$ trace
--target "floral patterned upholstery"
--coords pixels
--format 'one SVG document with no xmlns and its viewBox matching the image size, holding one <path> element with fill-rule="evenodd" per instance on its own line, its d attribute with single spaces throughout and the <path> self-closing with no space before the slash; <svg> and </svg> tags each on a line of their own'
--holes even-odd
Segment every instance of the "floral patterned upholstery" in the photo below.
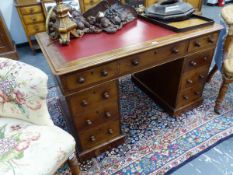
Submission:
<svg viewBox="0 0 233 175">
<path fill-rule="evenodd" d="M 59 167 L 75 152 L 75 142 L 72 136 L 63 130 L 55 126 L 50 118 L 47 107 L 46 99 L 48 91 L 47 86 L 48 76 L 40 70 L 32 66 L 16 61 L 4 58 L 0 58 L 0 175 L 53 175 Z"/>
<path fill-rule="evenodd" d="M 48 111 L 46 102 L 47 92 L 48 94 L 47 87 L 47 75 L 40 70 L 34 67 L 21 62 L 16 61 L 4 58 L 0 58 L 0 117 L 10 117 L 17 118 L 37 124 L 45 125 L 52 124 Z"/>
<path fill-rule="evenodd" d="M 21 120 L 9 118 L 1 118 L 0 121 L 0 174 L 3 175 L 51 175 L 55 173 L 58 168 L 62 165 L 75 150 L 75 142 L 72 136 L 67 133 L 59 128 L 55 126 L 47 126 L 35 125 Z"/>
</svg>

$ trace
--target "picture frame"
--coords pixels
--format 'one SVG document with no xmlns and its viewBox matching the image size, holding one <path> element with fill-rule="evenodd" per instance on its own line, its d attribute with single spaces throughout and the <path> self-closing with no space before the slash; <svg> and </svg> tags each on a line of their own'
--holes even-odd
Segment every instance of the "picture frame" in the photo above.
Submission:
<svg viewBox="0 0 233 175">
<path fill-rule="evenodd" d="M 44 12 L 45 16 L 46 17 L 50 9 L 56 5 L 56 4 L 55 0 L 41 0 L 42 7 Z M 80 8 L 78 0 L 63 0 L 63 3 L 67 4 L 71 6 L 77 10 L 81 11 L 80 10 Z"/>
</svg>

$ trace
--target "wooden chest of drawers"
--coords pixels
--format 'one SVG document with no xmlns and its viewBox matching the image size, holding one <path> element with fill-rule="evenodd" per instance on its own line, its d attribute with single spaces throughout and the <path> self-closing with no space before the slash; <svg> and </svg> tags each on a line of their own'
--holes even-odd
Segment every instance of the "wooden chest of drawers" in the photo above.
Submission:
<svg viewBox="0 0 233 175">
<path fill-rule="evenodd" d="M 41 3 L 36 1 L 36 0 L 29 1 L 27 0 L 15 0 L 15 5 L 16 7 L 23 26 L 24 28 L 24 30 L 28 40 L 30 48 L 34 51 L 34 50 L 39 48 L 37 44 L 33 41 L 33 36 L 38 33 L 46 31 L 45 30 L 45 17 L 42 8 Z"/>
<path fill-rule="evenodd" d="M 18 56 L 15 45 L 14 44 L 11 39 L 10 35 L 4 20 L 0 11 L 0 57 L 4 57 L 13 59 L 17 60 L 18 58 Z"/>
</svg>

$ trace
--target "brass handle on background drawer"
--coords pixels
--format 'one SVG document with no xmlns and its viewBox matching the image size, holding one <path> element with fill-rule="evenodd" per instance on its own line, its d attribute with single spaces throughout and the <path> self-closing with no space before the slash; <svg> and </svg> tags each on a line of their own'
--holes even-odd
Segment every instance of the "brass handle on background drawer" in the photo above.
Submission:
<svg viewBox="0 0 233 175">
<path fill-rule="evenodd" d="M 82 100 L 81 103 L 82 106 L 85 107 L 89 104 L 88 103 L 86 100 Z"/>
<path fill-rule="evenodd" d="M 199 77 L 200 79 L 204 79 L 206 77 L 204 75 L 200 74 Z"/>
<path fill-rule="evenodd" d="M 30 19 L 34 22 L 36 22 L 38 20 L 34 17 L 33 17 Z"/>
<path fill-rule="evenodd" d="M 195 91 L 194 94 L 199 96 L 201 93 L 200 91 Z"/>
<path fill-rule="evenodd" d="M 104 70 L 102 70 L 101 73 L 102 76 L 104 77 L 108 76 L 108 71 Z"/>
<path fill-rule="evenodd" d="M 35 9 L 31 8 L 29 9 L 30 13 L 33 13 L 35 11 L 33 10 Z"/>
<path fill-rule="evenodd" d="M 189 100 L 189 97 L 187 96 L 182 97 L 186 100 Z"/>
<path fill-rule="evenodd" d="M 92 125 L 92 121 L 90 120 L 86 120 L 87 125 Z"/>
<path fill-rule="evenodd" d="M 190 65 L 194 67 L 198 64 L 194 61 L 191 61 L 190 64 Z"/>
<path fill-rule="evenodd" d="M 176 48 L 173 48 L 172 51 L 173 54 L 178 54 L 179 52 L 180 51 Z"/>
<path fill-rule="evenodd" d="M 35 26 L 34 29 L 38 32 L 39 31 L 39 27 L 37 26 Z"/>
<path fill-rule="evenodd" d="M 90 141 L 95 142 L 96 140 L 95 136 L 91 136 L 90 139 Z"/>
<path fill-rule="evenodd" d="M 210 36 L 208 38 L 208 42 L 213 44 L 214 42 L 214 38 Z"/>
<path fill-rule="evenodd" d="M 103 93 L 103 97 L 106 99 L 109 99 L 110 95 L 107 91 Z"/>
<path fill-rule="evenodd" d="M 194 82 L 190 79 L 188 79 L 187 82 L 188 84 L 192 84 Z"/>
<path fill-rule="evenodd" d="M 83 77 L 79 77 L 78 79 L 78 83 L 83 84 L 85 82 L 85 78 Z"/>
<path fill-rule="evenodd" d="M 108 133 L 111 134 L 113 134 L 113 130 L 112 129 L 108 129 Z"/>
<path fill-rule="evenodd" d="M 94 2 L 95 1 L 91 0 L 89 1 L 92 6 L 94 3 Z"/>
<path fill-rule="evenodd" d="M 195 41 L 194 44 L 196 47 L 201 47 L 201 45 L 199 41 Z"/>
<path fill-rule="evenodd" d="M 207 61 L 208 59 L 207 55 L 206 57 L 205 55 L 203 58 L 204 61 Z"/>
<path fill-rule="evenodd" d="M 105 116 L 106 118 L 110 118 L 112 116 L 110 112 L 105 112 Z"/>
<path fill-rule="evenodd" d="M 138 59 L 134 59 L 134 61 L 133 59 L 131 63 L 135 66 L 139 65 L 139 60 Z"/>
</svg>

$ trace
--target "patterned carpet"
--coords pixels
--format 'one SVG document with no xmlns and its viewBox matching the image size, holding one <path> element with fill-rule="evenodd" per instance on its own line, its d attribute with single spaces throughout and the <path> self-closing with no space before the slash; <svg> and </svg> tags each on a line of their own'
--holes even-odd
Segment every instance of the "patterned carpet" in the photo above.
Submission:
<svg viewBox="0 0 233 175">
<path fill-rule="evenodd" d="M 81 166 L 82 170 L 82 174 L 86 175 L 107 174 L 113 174 L 120 175 L 125 174 L 129 175 L 134 174 L 152 174 L 161 175 L 173 171 L 176 167 L 181 165 L 226 138 L 233 134 L 233 87 L 231 86 L 223 104 L 223 110 L 222 115 L 216 115 L 213 111 L 213 107 L 220 84 L 221 80 L 220 74 L 217 74 L 214 78 L 211 83 L 206 85 L 203 96 L 205 100 L 202 105 L 180 116 L 176 119 L 166 113 L 131 82 L 130 77 L 125 77 L 120 81 L 122 126 L 122 130 L 126 135 L 126 143 L 91 160 L 83 163 Z M 56 90 L 56 87 L 49 89 L 49 96 L 48 100 L 50 113 L 55 124 L 63 128 L 66 128 Z M 66 165 L 58 171 L 58 175 L 70 175 L 67 165 Z"/>
</svg>

